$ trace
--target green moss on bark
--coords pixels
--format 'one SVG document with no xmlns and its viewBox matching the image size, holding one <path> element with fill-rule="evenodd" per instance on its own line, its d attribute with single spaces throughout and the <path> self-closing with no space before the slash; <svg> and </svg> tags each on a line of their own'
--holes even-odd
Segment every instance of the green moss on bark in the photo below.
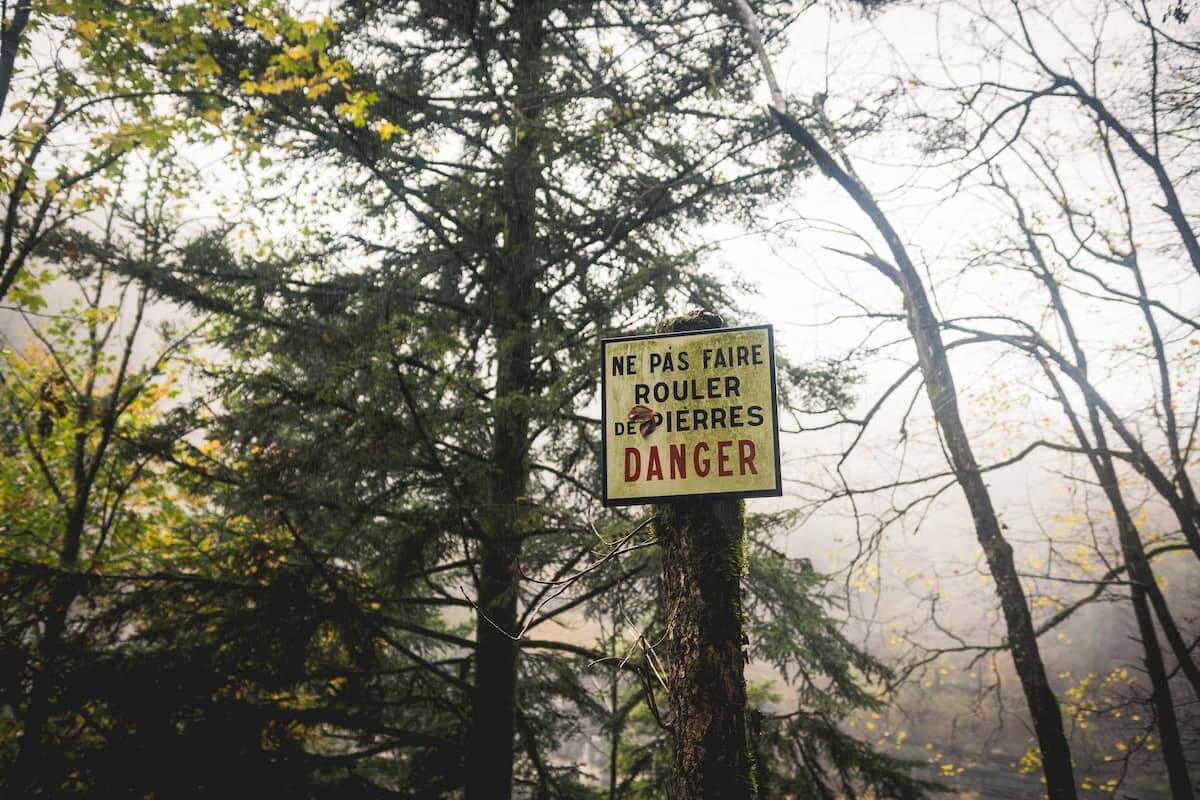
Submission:
<svg viewBox="0 0 1200 800">
<path fill-rule="evenodd" d="M 737 499 L 700 496 L 657 505 L 655 527 L 662 553 L 662 591 L 667 631 L 667 655 L 670 708 L 675 747 L 673 783 L 674 797 L 748 800 L 756 795 L 747 733 L 744 635 L 741 581 L 747 568 L 744 501 Z M 659 332 L 691 331 L 723 327 L 723 320 L 712 312 L 698 311 L 661 322 Z"/>
</svg>

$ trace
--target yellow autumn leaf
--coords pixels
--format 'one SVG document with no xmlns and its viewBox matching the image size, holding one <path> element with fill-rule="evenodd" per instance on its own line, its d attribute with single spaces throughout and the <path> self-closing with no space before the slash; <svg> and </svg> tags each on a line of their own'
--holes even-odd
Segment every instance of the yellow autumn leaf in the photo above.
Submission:
<svg viewBox="0 0 1200 800">
<path fill-rule="evenodd" d="M 378 132 L 381 138 L 385 141 L 389 140 L 397 132 L 404 134 L 408 131 L 387 121 L 382 121 L 378 126 Z"/>
<path fill-rule="evenodd" d="M 228 32 L 231 26 L 228 20 L 224 17 L 212 10 L 208 10 L 205 12 L 208 20 L 216 29 L 222 32 Z"/>
</svg>

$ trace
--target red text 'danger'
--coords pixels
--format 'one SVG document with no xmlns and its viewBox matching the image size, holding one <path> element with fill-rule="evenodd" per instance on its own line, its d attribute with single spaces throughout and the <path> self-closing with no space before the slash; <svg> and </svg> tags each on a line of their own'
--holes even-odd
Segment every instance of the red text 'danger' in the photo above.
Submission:
<svg viewBox="0 0 1200 800">
<path fill-rule="evenodd" d="M 681 480 L 690 477 L 705 478 L 710 476 L 725 477 L 757 475 L 758 471 L 755 464 L 756 447 L 751 439 L 717 441 L 714 446 L 704 441 L 693 445 L 673 444 L 662 447 L 652 444 L 645 453 L 637 447 L 626 447 L 624 453 L 624 482 L 666 480 Z"/>
</svg>

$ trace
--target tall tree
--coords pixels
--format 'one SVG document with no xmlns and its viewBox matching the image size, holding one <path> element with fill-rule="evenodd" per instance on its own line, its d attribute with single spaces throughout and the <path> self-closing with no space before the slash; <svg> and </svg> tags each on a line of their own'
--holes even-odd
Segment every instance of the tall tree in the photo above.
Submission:
<svg viewBox="0 0 1200 800">
<path fill-rule="evenodd" d="M 1195 232 L 1182 207 L 1192 192 L 1193 171 L 1168 166 L 1191 153 L 1190 120 L 1180 101 L 1194 94 L 1195 52 L 1172 35 L 1181 19 L 1155 15 L 1147 4 L 1095 9 L 1088 23 L 1102 22 L 1089 45 L 1071 40 L 1084 56 L 1078 63 L 1050 55 L 1049 40 L 1066 35 L 1039 4 L 1014 4 L 1008 16 L 983 17 L 985 36 L 1017 34 L 1006 57 L 1027 64 L 1050 85 L 1026 87 L 984 83 L 981 97 L 967 101 L 981 121 L 963 137 L 970 158 L 1005 202 L 1014 234 L 993 260 L 1034 277 L 1045 293 L 1050 329 L 1016 312 L 948 325 L 986 344 L 1002 343 L 1036 363 L 1066 419 L 1075 441 L 1066 447 L 1085 457 L 1113 516 L 1120 570 L 1129 574 L 1129 596 L 1151 690 L 1149 698 L 1173 797 L 1191 796 L 1192 790 L 1178 719 L 1184 706 L 1173 700 L 1179 690 L 1194 695 L 1200 688 L 1200 673 L 1182 625 L 1187 611 L 1172 607 L 1149 554 L 1154 537 L 1131 511 L 1131 495 L 1143 481 L 1175 520 L 1184 543 L 1170 542 L 1166 551 L 1187 547 L 1197 554 L 1197 522 L 1192 484 L 1183 455 L 1192 448 L 1196 411 L 1188 412 L 1190 388 L 1179 377 L 1187 356 L 1177 347 L 1197 330 L 1194 311 L 1177 287 L 1195 284 Z M 1072 113 L 1079 126 L 1074 153 L 1037 134 L 1039 118 L 1018 122 L 1014 132 L 999 133 L 1013 109 L 1048 111 L 1051 103 Z M 1116 345 L 1089 337 L 1080 301 L 1100 301 L 1104 314 L 1132 337 Z M 1148 366 L 1144 382 L 1111 382 L 1094 364 L 1109 365 L 1125 349 L 1140 351 Z M 1111 183 L 1112 193 L 1100 199 L 1080 187 L 1066 164 L 1086 160 Z M 1104 590 L 1104 583 L 1054 617 L 1057 622 Z M 1160 646 L 1155 622 L 1177 667 L 1170 670 Z M 957 94 L 965 100 L 973 90 L 964 86 Z M 1170 675 L 1178 673 L 1181 686 L 1173 688 Z M 1170 226 L 1154 224 L 1164 212 Z"/>
<path fill-rule="evenodd" d="M 137 550 L 179 520 L 156 464 L 130 446 L 130 441 L 154 424 L 173 389 L 164 373 L 190 339 L 190 330 L 179 333 L 150 358 L 134 351 L 144 340 L 148 293 L 128 279 L 114 279 L 115 260 L 157 260 L 165 231 L 160 220 L 114 203 L 109 208 L 103 232 L 99 237 L 71 237 L 56 253 L 70 267 L 67 275 L 48 269 L 23 275 L 15 287 L 30 345 L 6 348 L 0 370 L 5 467 L 0 476 L 4 571 L 12 580 L 5 595 L 5 656 L 18 669 L 6 685 L 21 731 L 4 782 L 11 797 L 52 795 L 61 780 L 52 751 L 72 748 L 71 737 L 51 725 L 66 712 L 59 700 L 69 690 L 63 665 L 88 616 L 76 606 L 88 596 L 88 586 L 99 574 L 122 570 L 138 560 Z M 48 315 L 41 294 L 49 283 L 73 277 L 79 298 Z M 131 241 L 123 229 L 128 221 L 142 228 Z"/>
<path fill-rule="evenodd" d="M 319 563 L 351 561 L 361 573 L 394 575 L 393 609 L 439 609 L 470 603 L 476 612 L 472 638 L 410 624 L 426 646 L 470 655 L 471 683 L 397 647 L 455 693 L 470 690 L 470 717 L 463 734 L 467 796 L 506 797 L 520 750 L 543 786 L 552 774 L 522 729 L 525 700 L 517 675 L 539 644 L 519 635 L 537 592 L 521 575 L 586 555 L 584 507 L 595 501 L 593 422 L 581 413 L 595 380 L 590 344 L 600 333 L 632 326 L 672 305 L 713 305 L 721 290 L 694 265 L 697 253 L 689 238 L 697 222 L 752 211 L 754 192 L 798 174 L 767 156 L 768 122 L 743 110 L 753 83 L 737 28 L 715 8 L 675 2 L 639 4 L 521 2 L 512 4 L 348 4 L 338 8 L 318 38 L 232 14 L 215 27 L 207 45 L 229 86 L 230 114 L 249 120 L 264 144 L 286 145 L 276 193 L 292 198 L 310 192 L 353 208 L 346 226 L 317 233 L 318 244 L 289 263 L 251 265 L 244 259 L 196 259 L 197 274 L 145 274 L 160 289 L 239 319 L 223 341 L 236 352 L 271 354 L 225 382 L 229 395 L 247 398 L 213 426 L 272 455 L 260 468 L 280 490 L 263 494 L 371 513 L 377 530 L 334 535 L 325 515 L 295 520 L 310 556 Z M 328 420 L 328 434 L 356 465 L 318 461 L 312 439 L 316 420 Z M 327 63 L 346 63 L 356 78 L 314 89 L 303 76 Z M 408 544 L 364 550 L 364 536 L 390 537 Z M 434 589 L 420 598 L 409 593 L 425 583 Z"/>
<path fill-rule="evenodd" d="M 939 176 L 938 196 L 955 209 L 968 206 L 972 195 L 1001 199 L 998 227 L 972 243 L 963 262 L 933 257 L 923 264 L 928 304 L 906 298 L 903 313 L 867 310 L 869 317 L 909 324 L 908 342 L 920 338 L 911 322 L 920 316 L 947 352 L 981 351 L 1004 359 L 1006 380 L 1021 374 L 1054 401 L 1040 420 L 1007 415 L 1005 431 L 1034 430 L 1033 439 L 992 463 L 976 462 L 981 474 L 1025 468 L 1065 452 L 1066 480 L 1095 486 L 1105 512 L 1093 514 L 1087 490 L 1071 513 L 1086 524 L 1075 559 L 1058 556 L 1069 538 L 1046 532 L 1035 541 L 1051 553 L 1050 564 L 1009 570 L 1009 585 L 1022 586 L 1033 608 L 1031 638 L 1042 637 L 1093 601 L 1128 598 L 1152 692 L 1134 701 L 1150 706 L 1161 741 L 1154 768 L 1180 797 L 1191 794 L 1180 729 L 1187 727 L 1185 705 L 1171 699 L 1194 692 L 1196 667 L 1186 633 L 1187 599 L 1171 595 L 1155 558 L 1194 547 L 1196 527 L 1189 499 L 1191 477 L 1180 475 L 1180 456 L 1193 447 L 1194 389 L 1185 378 L 1188 342 L 1196 329 L 1194 303 L 1181 287 L 1194 285 L 1186 207 L 1194 174 L 1187 157 L 1194 145 L 1181 99 L 1191 95 L 1195 53 L 1172 34 L 1179 16 L 1159 15 L 1146 4 L 1104 5 L 1068 17 L 1041 3 L 1013 3 L 1006 7 L 955 10 L 941 21 L 962 22 L 972 44 L 996 59 L 997 73 L 981 77 L 958 72 L 948 58 L 936 79 L 898 65 L 895 88 L 916 110 L 903 119 L 922 131 L 914 149 L 933 158 L 924 174 Z M 905 273 L 897 247 L 904 247 L 882 202 L 871 196 L 827 117 L 821 94 L 810 106 L 794 106 L 795 133 L 829 152 L 822 167 L 870 218 L 885 249 L 852 255 L 900 285 Z M 953 395 L 943 394 L 944 404 L 930 403 L 952 470 L 901 478 L 872 488 L 839 487 L 839 496 L 852 498 L 912 485 L 928 493 L 911 504 L 897 503 L 880 528 L 963 481 L 956 438 L 944 429 L 945 406 Z M 1012 635 L 998 647 L 972 645 L 945 630 L 937 615 L 939 588 L 931 582 L 930 614 L 913 628 L 934 626 L 952 642 L 925 655 L 1006 650 L 1018 646 Z M 1070 688 L 1062 710 L 1076 721 L 1077 759 L 1086 751 L 1086 721 L 1096 714 L 1096 706 L 1078 703 L 1079 689 Z M 863 429 L 913 374 L 930 380 L 925 359 L 890 385 L 861 422 Z M 900 438 L 907 441 L 912 404 L 901 419 Z M 1128 370 L 1130 352 L 1148 367 L 1144 373 Z M 1113 191 L 1097 196 L 1093 185 L 1099 176 Z M 1055 413 L 1060 411 L 1065 442 L 1054 433 Z M 972 444 L 982 456 L 986 444 L 979 436 Z M 967 286 L 987 287 L 972 299 Z M 1038 606 L 1056 608 L 1039 620 Z M 1008 285 L 1022 287 L 1010 295 L 999 294 Z M 1000 408 L 1011 385 L 1000 387 Z M 994 280 L 998 268 L 1012 282 Z"/>
<path fill-rule="evenodd" d="M 1049 796 L 1054 800 L 1076 797 L 1071 754 L 1056 696 L 1049 683 L 1027 597 L 1014 561 L 1013 549 L 1004 533 L 961 415 L 954 377 L 941 332 L 941 322 L 931 303 L 925 283 L 897 230 L 843 153 L 836 138 L 828 147 L 820 142 L 809 127 L 787 112 L 787 104 L 775 77 L 753 10 L 742 0 L 737 7 L 747 35 L 758 55 L 771 92 L 771 111 L 780 126 L 861 209 L 887 247 L 890 260 L 870 252 L 857 256 L 894 284 L 902 296 L 905 321 L 916 350 L 921 377 L 938 427 L 945 439 L 946 457 L 970 509 L 977 537 L 987 561 L 1006 622 L 1012 656 L 1038 740 Z M 817 126 L 831 129 L 820 108 L 812 110 Z"/>
</svg>

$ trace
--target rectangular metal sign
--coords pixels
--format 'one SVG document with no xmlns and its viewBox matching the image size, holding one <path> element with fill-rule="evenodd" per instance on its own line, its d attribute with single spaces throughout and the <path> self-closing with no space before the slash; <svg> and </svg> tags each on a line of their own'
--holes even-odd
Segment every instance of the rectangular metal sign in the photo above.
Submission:
<svg viewBox="0 0 1200 800">
<path fill-rule="evenodd" d="M 604 504 L 612 506 L 648 503 L 686 496 L 717 495 L 744 497 L 778 496 L 782 494 L 777 415 L 775 366 L 772 325 L 753 326 L 606 339 L 601 341 Z"/>
</svg>

